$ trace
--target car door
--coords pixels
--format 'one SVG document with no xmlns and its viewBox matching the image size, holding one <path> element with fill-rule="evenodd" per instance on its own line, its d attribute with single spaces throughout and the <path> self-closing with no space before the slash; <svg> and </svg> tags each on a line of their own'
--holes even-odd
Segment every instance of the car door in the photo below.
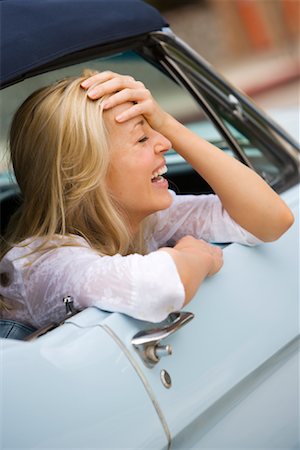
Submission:
<svg viewBox="0 0 300 450">
<path fill-rule="evenodd" d="M 193 104 L 190 120 L 186 115 L 185 124 L 257 171 L 280 193 L 295 215 L 295 225 L 277 242 L 262 244 L 254 248 L 233 244 L 224 246 L 224 266 L 221 272 L 205 281 L 187 308 L 195 316 L 189 322 L 179 315 L 159 325 L 144 324 L 119 314 L 113 314 L 106 320 L 106 326 L 115 340 L 123 342 L 132 361 L 138 365 L 153 403 L 158 406 L 169 440 L 174 449 L 207 447 L 222 448 L 273 448 L 277 446 L 294 449 L 299 445 L 298 424 L 298 360 L 299 354 L 298 291 L 299 263 L 298 259 L 299 195 L 295 154 L 287 140 L 246 102 L 236 97 L 237 93 L 224 84 L 221 91 L 216 84 L 203 83 L 204 79 L 211 81 L 214 77 L 193 61 L 192 66 L 201 72 L 201 81 L 183 60 L 188 58 L 186 54 L 178 56 L 178 48 L 175 59 L 168 53 L 164 66 L 192 95 L 199 105 Z M 198 193 L 209 192 L 209 187 L 172 151 L 167 159 L 177 189 L 182 193 L 191 192 Z M 177 97 L 176 106 L 180 115 L 190 100 Z M 153 351 L 159 360 L 153 364 Z M 161 103 L 167 100 L 162 93 Z"/>
<path fill-rule="evenodd" d="M 111 314 L 106 323 L 112 333 L 125 344 L 132 358 L 139 366 L 150 387 L 151 398 L 158 403 L 169 430 L 170 439 L 173 443 L 173 448 L 199 448 L 199 444 L 221 448 L 242 448 L 246 445 L 250 447 L 272 448 L 280 442 L 283 448 L 295 448 L 298 444 L 298 365 L 299 351 L 298 296 L 297 282 L 298 272 L 297 250 L 290 252 L 285 248 L 296 241 L 296 227 L 277 243 L 265 244 L 255 248 L 248 248 L 234 243 L 224 249 L 225 266 L 216 277 L 206 280 L 187 308 L 195 317 L 184 327 L 158 343 L 173 346 L 173 355 L 164 354 L 153 367 L 147 367 L 133 345 L 132 341 L 137 332 L 147 329 L 149 341 L 149 327 L 120 315 Z M 158 326 L 154 326 L 156 335 Z"/>
<path fill-rule="evenodd" d="M 28 342 L 0 338 L 1 348 L 1 449 L 56 449 L 95 448 L 166 449 L 168 443 L 162 422 L 148 395 L 137 369 L 131 363 L 119 342 L 113 339 L 105 327 L 105 321 L 110 314 L 95 308 L 90 308 L 76 315 L 73 319 L 36 340 Z"/>
<path fill-rule="evenodd" d="M 33 419 L 25 417 L 23 433 L 32 447 L 85 444 L 102 448 L 148 448 L 163 448 L 172 444 L 174 448 L 224 447 L 233 448 L 253 447 L 272 448 L 276 444 L 290 449 L 298 445 L 297 400 L 298 314 L 298 187 L 295 180 L 297 173 L 292 150 L 287 150 L 290 144 L 247 104 L 242 105 L 236 93 L 214 78 L 210 70 L 177 48 L 176 56 L 162 47 L 157 52 L 156 62 L 171 78 L 149 64 L 137 53 L 129 52 L 83 64 L 99 70 L 109 69 L 130 74 L 145 82 L 165 109 L 214 144 L 250 165 L 278 190 L 295 214 L 296 223 L 279 241 L 250 248 L 236 244 L 224 246 L 225 265 L 220 273 L 204 282 L 187 309 L 192 315 L 175 314 L 162 324 L 154 324 L 138 321 L 121 314 L 106 314 L 98 318 L 96 309 L 92 308 L 69 319 L 63 330 L 58 330 L 34 344 L 7 343 L 6 382 L 7 424 L 13 424 L 14 410 L 10 403 L 15 379 L 14 370 L 24 373 L 24 380 L 33 379 L 30 389 L 36 388 Z M 180 193 L 208 193 L 212 189 L 172 150 L 167 157 L 171 186 Z M 65 74 L 78 73 L 82 65 L 50 73 L 48 82 Z M 43 429 L 52 416 L 55 420 L 43 440 L 41 433 L 35 438 L 34 430 L 36 422 Z M 43 76 L 23 81 L 32 90 L 45 82 Z M 24 355 L 42 369 L 32 373 L 32 363 L 24 370 L 21 362 Z M 153 61 L 153 50 L 151 46 L 140 51 Z M 52 387 L 58 385 L 57 393 L 46 389 L 49 381 Z M 136 337 L 146 339 L 146 344 L 136 344 Z M 29 395 L 22 394 L 22 404 L 26 403 Z M 47 414 L 39 414 L 45 402 Z M 14 437 L 13 444 L 20 445 L 20 438 Z M 66 433 L 63 427 L 64 417 L 67 421 Z M 78 344 L 78 348 L 72 344 L 73 337 Z M 48 352 L 52 356 L 49 368 Z M 131 392 L 137 400 L 131 401 Z M 241 119 L 246 112 L 247 121 Z M 273 139 L 266 138 L 269 132 Z M 18 414 L 18 423 L 23 421 Z"/>
</svg>

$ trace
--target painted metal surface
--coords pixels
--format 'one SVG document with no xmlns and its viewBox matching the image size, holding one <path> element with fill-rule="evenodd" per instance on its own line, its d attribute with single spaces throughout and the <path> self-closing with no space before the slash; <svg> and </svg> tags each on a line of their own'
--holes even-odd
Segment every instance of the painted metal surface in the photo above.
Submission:
<svg viewBox="0 0 300 450">
<path fill-rule="evenodd" d="M 5 340 L 1 340 L 1 415 L 1 449 L 36 449 L 97 448 L 164 449 L 167 445 L 167 437 L 151 401 L 137 373 L 120 348 L 106 331 L 101 326 L 103 313 L 92 307 L 77 316 L 77 325 L 66 324 L 32 343 Z"/>
<path fill-rule="evenodd" d="M 290 343 L 265 363 L 250 374 L 233 388 L 223 397 L 209 408 L 179 434 L 176 438 L 172 450 L 181 450 L 188 441 L 190 449 L 195 450 L 200 448 L 231 449 L 262 449 L 266 450 L 283 449 L 299 449 L 299 398 L 297 394 L 299 390 L 299 338 Z"/>
<path fill-rule="evenodd" d="M 261 367 L 279 351 L 299 336 L 299 249 L 296 245 L 299 233 L 299 192 L 297 187 L 285 193 L 284 197 L 296 216 L 296 223 L 279 241 L 252 248 L 234 244 L 224 249 L 225 263 L 221 272 L 213 278 L 206 280 L 187 309 L 195 314 L 195 319 L 183 329 L 173 335 L 163 343 L 173 345 L 173 355 L 165 357 L 152 369 L 146 368 L 130 344 L 133 333 L 137 330 L 136 322 L 119 315 L 111 315 L 105 322 L 127 345 L 132 357 L 139 361 L 145 376 L 152 387 L 170 429 L 175 448 L 182 448 L 176 444 L 176 436 L 180 436 L 181 445 L 184 430 L 188 428 L 189 432 L 184 434 L 186 446 L 195 445 L 197 434 L 203 436 L 209 432 L 211 442 L 218 443 L 219 428 L 200 420 L 236 386 Z M 244 446 L 248 445 L 247 434 L 255 437 L 255 442 L 263 448 L 270 448 L 271 442 L 283 442 L 282 426 L 286 437 L 284 448 L 295 448 L 300 444 L 298 430 L 299 416 L 298 412 L 299 392 L 297 387 L 299 348 L 290 358 L 286 358 L 277 374 L 270 372 L 270 386 L 265 376 L 263 385 L 259 387 L 255 375 L 252 387 L 243 401 L 243 391 L 235 408 L 235 414 L 245 416 L 244 426 L 233 429 L 233 419 L 231 442 L 235 440 Z M 172 380 L 172 389 L 166 389 L 161 382 L 160 373 L 162 369 L 167 370 Z M 262 428 L 260 416 L 263 412 L 272 416 Z M 276 413 L 270 405 L 281 404 L 283 408 Z M 218 421 L 226 420 L 227 410 L 222 417 L 218 416 Z M 283 411 L 290 420 L 282 422 Z M 286 379 L 279 390 L 279 380 Z M 248 423 L 247 417 L 258 417 Z"/>
<path fill-rule="evenodd" d="M 299 270 L 298 249 L 294 243 L 298 241 L 299 221 L 298 216 L 293 228 L 277 242 L 250 248 L 234 244 L 224 248 L 225 264 L 223 269 L 216 277 L 206 280 L 188 308 L 195 314 L 194 320 L 166 340 L 173 348 L 173 355 L 164 357 L 153 369 L 146 368 L 130 341 L 136 332 L 154 325 L 135 320 L 122 314 L 110 314 L 92 307 L 69 319 L 65 325 L 33 343 L 2 341 L 2 448 L 140 448 L 167 449 L 167 443 L 173 441 L 173 449 L 181 449 L 183 445 L 195 449 L 201 444 L 221 448 L 221 436 L 229 446 L 258 446 L 268 449 L 277 440 L 285 448 L 295 448 L 299 445 L 298 424 L 298 376 L 299 348 L 295 345 L 299 332 Z M 299 212 L 298 186 L 285 193 L 284 197 L 295 213 Z M 171 378 L 172 386 L 167 390 L 162 381 L 161 370 L 166 370 Z M 18 422 L 18 433 L 14 432 Z"/>
<path fill-rule="evenodd" d="M 137 332 L 154 326 L 117 313 L 111 314 L 92 307 L 69 319 L 65 325 L 32 343 L 1 341 L 2 386 L 1 393 L 1 429 L 2 448 L 38 449 L 47 448 L 94 448 L 167 449 L 172 440 L 173 449 L 192 448 L 280 448 L 294 449 L 299 447 L 299 280 L 299 185 L 282 195 L 298 218 L 292 229 L 277 242 L 250 248 L 233 244 L 224 249 L 225 265 L 219 274 L 205 281 L 187 309 L 195 315 L 195 320 L 162 342 L 172 346 L 174 354 L 163 357 L 154 368 L 147 368 L 131 344 L 132 338 Z"/>
</svg>

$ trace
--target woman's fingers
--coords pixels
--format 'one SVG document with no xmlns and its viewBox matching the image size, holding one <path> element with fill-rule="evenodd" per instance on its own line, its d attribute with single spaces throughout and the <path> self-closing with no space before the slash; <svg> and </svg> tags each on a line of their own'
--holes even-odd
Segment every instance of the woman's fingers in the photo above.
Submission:
<svg viewBox="0 0 300 450">
<path fill-rule="evenodd" d="M 150 91 L 146 88 L 142 82 L 136 81 L 132 76 L 122 75 L 109 71 L 105 71 L 94 75 L 83 81 L 81 85 L 87 92 L 88 97 L 94 100 L 107 96 L 104 101 L 104 109 L 109 109 L 126 102 L 131 102 L 134 104 L 115 118 L 119 123 L 133 118 L 138 115 L 143 115 L 151 127 L 164 134 L 164 126 L 166 122 L 167 115 L 154 100 Z"/>
<path fill-rule="evenodd" d="M 122 90 L 129 88 L 133 89 L 137 87 L 136 84 L 138 83 L 134 80 L 127 77 L 125 78 L 114 78 L 101 83 L 93 84 L 88 90 L 87 94 L 89 98 L 93 99 L 99 99 L 105 95 L 109 95 Z"/>
<path fill-rule="evenodd" d="M 216 273 L 222 268 L 223 264 L 223 252 L 220 247 L 215 246 L 211 246 L 213 247 L 212 258 L 213 256 L 213 263 L 211 269 L 211 270 L 208 275 L 210 276 L 215 274 Z"/>
<path fill-rule="evenodd" d="M 118 91 L 123 90 L 127 88 L 136 89 L 140 89 L 145 86 L 140 82 L 136 81 L 133 77 L 116 74 L 112 72 L 103 72 L 98 74 L 94 75 L 81 83 L 82 87 L 87 90 L 87 95 L 92 99 L 98 99 L 106 95 L 112 94 Z"/>
<path fill-rule="evenodd" d="M 82 82 L 81 85 L 84 89 L 90 89 L 92 85 L 105 82 L 117 76 L 119 77 L 122 76 L 111 71 L 103 71 L 89 77 Z"/>
<path fill-rule="evenodd" d="M 223 252 L 221 248 L 217 246 L 210 244 L 203 240 L 195 238 L 191 236 L 185 236 L 178 241 L 174 248 L 180 251 L 191 253 L 201 256 L 202 253 L 206 253 L 210 255 L 212 264 L 210 270 L 208 274 L 210 276 L 216 273 L 220 270 L 223 265 Z"/>
<path fill-rule="evenodd" d="M 150 92 L 145 89 L 137 89 L 125 88 L 112 95 L 104 102 L 104 109 L 108 109 L 127 102 L 144 102 L 151 98 Z"/>
<path fill-rule="evenodd" d="M 176 247 L 185 248 L 189 248 L 193 249 L 194 248 L 200 250 L 206 251 L 210 253 L 212 253 L 216 247 L 210 244 L 202 239 L 197 239 L 192 236 L 187 235 L 183 237 L 177 242 Z"/>
<path fill-rule="evenodd" d="M 115 117 L 116 122 L 124 122 L 133 118 L 137 116 L 143 115 L 146 116 L 147 110 L 147 109 L 144 104 L 137 103 L 127 109 L 120 114 Z"/>
</svg>

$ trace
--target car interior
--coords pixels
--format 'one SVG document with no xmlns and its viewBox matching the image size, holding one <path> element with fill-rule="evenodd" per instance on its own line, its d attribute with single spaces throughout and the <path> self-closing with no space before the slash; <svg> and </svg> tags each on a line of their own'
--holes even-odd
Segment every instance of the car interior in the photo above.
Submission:
<svg viewBox="0 0 300 450">
<path fill-rule="evenodd" d="M 163 108 L 196 133 L 232 156 L 245 161 L 273 186 L 279 193 L 282 187 L 286 188 L 286 180 L 292 180 L 291 174 L 295 174 L 295 167 L 283 160 L 273 151 L 276 146 L 276 136 L 271 146 L 256 139 L 254 125 L 250 134 L 247 123 L 243 121 L 243 117 L 238 117 L 226 102 L 218 101 L 213 93 L 204 85 L 203 94 L 235 141 L 243 157 L 233 150 L 215 124 L 204 112 L 192 96 L 163 72 L 152 65 L 136 53 L 130 51 L 58 69 L 26 79 L 4 89 L 0 93 L 0 103 L 7 105 L 2 120 L 2 126 L 0 140 L 0 207 L 1 211 L 0 220 L 0 236 L 4 235 L 12 216 L 22 204 L 22 195 L 14 178 L 5 157 L 5 151 L 10 121 L 16 109 L 28 95 L 40 87 L 51 83 L 66 76 L 81 74 L 84 68 L 90 68 L 98 71 L 109 70 L 125 74 L 129 73 L 139 80 L 143 81 Z M 213 193 L 212 189 L 204 179 L 182 158 L 172 149 L 166 155 L 168 170 L 166 177 L 169 182 L 169 187 L 178 194 L 206 194 Z M 46 330 L 42 330 L 42 334 L 58 324 L 51 324 Z M 20 336 L 25 337 L 27 331 L 22 328 Z M 199 84 L 195 77 L 194 83 Z"/>
</svg>

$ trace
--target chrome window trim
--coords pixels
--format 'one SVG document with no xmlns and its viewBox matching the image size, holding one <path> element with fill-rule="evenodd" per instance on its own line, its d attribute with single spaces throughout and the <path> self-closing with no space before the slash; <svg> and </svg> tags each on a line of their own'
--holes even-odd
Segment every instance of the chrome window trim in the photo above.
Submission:
<svg viewBox="0 0 300 450">
<path fill-rule="evenodd" d="M 211 85 L 208 89 L 209 94 L 214 93 L 218 102 L 224 103 L 224 107 L 229 111 L 229 94 L 233 95 L 240 104 L 245 119 L 240 122 L 250 132 L 250 141 L 257 140 L 260 144 L 262 153 L 269 152 L 271 159 L 277 159 L 284 169 L 279 177 L 271 181 L 267 175 L 266 180 L 279 194 L 299 183 L 299 146 L 277 126 L 271 125 L 269 120 L 246 99 L 232 86 L 224 80 L 193 50 L 189 51 L 189 47 L 170 32 L 153 32 L 151 37 L 155 43 L 156 47 L 153 51 L 159 59 L 160 63 L 173 79 L 187 89 L 200 105 L 235 153 L 238 159 L 256 171 L 247 157 L 228 128 L 219 117 L 213 106 L 199 91 L 194 85 L 195 82 L 203 81 L 204 77 L 200 81 L 199 65 L 210 74 L 212 81 L 218 85 Z M 170 50 L 177 52 L 179 56 L 185 58 L 189 66 L 195 63 L 195 73 L 189 77 L 181 68 L 181 64 L 170 54 Z M 184 66 L 191 73 L 193 68 Z M 243 106 L 247 106 L 245 112 Z M 263 173 L 259 174 L 264 177 Z"/>
<path fill-rule="evenodd" d="M 214 69 L 212 65 L 198 54 L 197 52 L 186 43 L 174 34 L 170 29 L 165 28 L 161 31 L 159 31 L 150 33 L 150 37 L 154 43 L 162 49 L 164 44 L 168 44 L 175 50 L 179 50 L 184 55 L 197 64 L 200 64 L 211 76 L 221 86 L 226 90 L 230 88 L 232 94 L 252 111 L 255 115 L 260 117 L 265 122 L 286 141 L 292 146 L 294 147 L 295 151 L 293 155 L 295 159 L 299 157 L 300 147 L 299 143 L 294 139 L 282 128 L 254 104 L 233 85 Z"/>
</svg>

